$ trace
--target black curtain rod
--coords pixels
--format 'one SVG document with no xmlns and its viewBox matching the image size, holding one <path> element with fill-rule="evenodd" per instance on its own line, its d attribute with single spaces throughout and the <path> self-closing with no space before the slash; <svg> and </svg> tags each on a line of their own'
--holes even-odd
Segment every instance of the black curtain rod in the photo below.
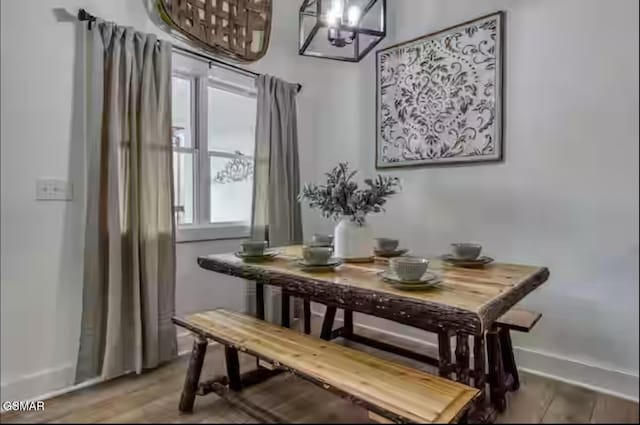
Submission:
<svg viewBox="0 0 640 425">
<path fill-rule="evenodd" d="M 255 77 L 260 76 L 260 74 L 238 66 L 218 59 L 196 51 L 175 45 L 172 45 L 172 49 L 179 52 L 199 58 L 208 62 L 210 66 L 214 63 L 227 68 Z M 89 29 L 91 29 L 92 24 L 96 21 L 97 17 L 89 13 L 85 9 L 81 8 L 78 12 L 77 17 L 79 21 L 88 21 Z M 302 88 L 302 84 L 297 83 L 297 91 L 300 92 Z"/>
</svg>

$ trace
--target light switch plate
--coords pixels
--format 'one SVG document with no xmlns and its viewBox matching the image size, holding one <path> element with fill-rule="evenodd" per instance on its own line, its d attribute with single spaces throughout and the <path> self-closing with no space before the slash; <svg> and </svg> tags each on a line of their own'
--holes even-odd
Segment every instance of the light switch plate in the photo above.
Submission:
<svg viewBox="0 0 640 425">
<path fill-rule="evenodd" d="M 65 180 L 46 178 L 39 178 L 36 182 L 36 200 L 48 200 L 71 201 L 73 197 L 72 184 Z"/>
</svg>

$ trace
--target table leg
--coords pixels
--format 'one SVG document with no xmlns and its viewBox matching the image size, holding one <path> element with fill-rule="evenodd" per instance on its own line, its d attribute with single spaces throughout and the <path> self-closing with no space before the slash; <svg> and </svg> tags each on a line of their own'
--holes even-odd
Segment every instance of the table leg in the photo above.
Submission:
<svg viewBox="0 0 640 425">
<path fill-rule="evenodd" d="M 507 388 L 511 391 L 517 391 L 520 386 L 519 376 L 515 361 L 511 338 L 510 335 L 510 330 L 505 328 L 499 328 L 498 332 L 505 374 L 509 375 L 510 379 L 510 384 Z"/>
<path fill-rule="evenodd" d="M 286 292 L 282 290 L 281 297 L 281 326 L 286 328 L 290 328 L 290 302 L 291 296 Z"/>
<path fill-rule="evenodd" d="M 476 400 L 473 408 L 469 413 L 469 418 L 472 423 L 493 423 L 496 418 L 496 411 L 491 405 L 486 403 L 486 376 L 485 353 L 485 342 L 483 334 L 473 335 L 473 354 L 474 358 L 473 367 L 473 385 L 481 391 Z"/>
<path fill-rule="evenodd" d="M 456 347 L 455 351 L 456 359 L 456 381 L 469 385 L 469 344 L 468 346 L 469 335 L 468 334 L 460 332 L 456 334 Z"/>
<path fill-rule="evenodd" d="M 307 298 L 303 302 L 304 327 L 304 333 L 306 334 L 310 334 L 311 332 L 311 313 L 310 302 Z"/>
<path fill-rule="evenodd" d="M 348 338 L 349 336 L 353 335 L 353 312 L 354 311 L 345 309 L 344 312 L 344 321 L 343 336 Z"/>
<path fill-rule="evenodd" d="M 256 317 L 259 319 L 264 320 L 265 316 L 264 295 L 264 284 L 256 282 Z"/>
<path fill-rule="evenodd" d="M 484 335 L 480 334 L 481 335 L 474 335 L 473 339 L 474 343 L 473 347 L 474 365 L 473 364 L 474 370 L 473 374 L 474 380 L 474 387 L 480 389 L 484 394 L 485 386 L 485 378 L 486 374 L 485 369 L 485 352 Z"/>
<path fill-rule="evenodd" d="M 229 388 L 234 391 L 239 391 L 242 389 L 241 374 L 240 376 L 239 362 L 238 351 L 234 348 L 225 346 L 225 358 L 228 380 L 229 378 Z"/>
<path fill-rule="evenodd" d="M 321 335 L 321 339 L 330 340 L 337 308 L 333 306 L 327 306 L 322 326 Z"/>
<path fill-rule="evenodd" d="M 451 360 L 451 349 L 450 336 L 447 330 L 438 332 L 439 365 L 439 375 L 446 378 L 450 378 Z"/>
<path fill-rule="evenodd" d="M 264 284 L 256 282 L 256 317 L 261 320 L 265 320 L 264 290 Z M 256 365 L 258 369 L 261 369 L 262 367 L 258 358 L 256 358 Z"/>
<path fill-rule="evenodd" d="M 487 334 L 487 353 L 489 368 L 489 382 L 491 403 L 495 406 L 497 410 L 501 412 L 506 409 L 506 400 L 505 396 L 506 392 L 504 371 L 502 359 L 502 355 L 499 336 L 497 329 L 491 329 Z"/>
</svg>

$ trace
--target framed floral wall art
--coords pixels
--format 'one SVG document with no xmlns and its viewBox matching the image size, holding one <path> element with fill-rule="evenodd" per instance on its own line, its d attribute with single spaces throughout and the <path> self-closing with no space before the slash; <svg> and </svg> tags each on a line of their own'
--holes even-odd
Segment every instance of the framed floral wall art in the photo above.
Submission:
<svg viewBox="0 0 640 425">
<path fill-rule="evenodd" d="M 377 51 L 377 121 L 376 168 L 404 167 L 408 166 L 495 161 L 501 160 L 503 152 L 502 135 L 503 12 L 498 12 L 428 35 Z"/>
</svg>

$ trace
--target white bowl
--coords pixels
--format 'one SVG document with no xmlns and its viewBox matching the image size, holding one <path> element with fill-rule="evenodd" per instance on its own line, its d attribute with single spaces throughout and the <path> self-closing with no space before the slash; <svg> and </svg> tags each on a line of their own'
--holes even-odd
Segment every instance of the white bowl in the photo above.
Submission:
<svg viewBox="0 0 640 425">
<path fill-rule="evenodd" d="M 303 257 L 307 265 L 324 265 L 328 263 L 333 253 L 333 248 L 328 247 L 305 246 L 303 249 Z"/>
<path fill-rule="evenodd" d="M 469 260 L 475 260 L 479 256 L 482 249 L 481 245 L 473 243 L 452 243 L 451 246 L 452 250 L 452 254 L 456 257 L 460 259 Z"/>
<path fill-rule="evenodd" d="M 427 259 L 418 257 L 407 256 L 405 257 L 396 257 L 389 260 L 390 271 L 401 280 L 412 281 L 418 281 L 424 274 L 427 270 L 429 262 Z"/>
</svg>

